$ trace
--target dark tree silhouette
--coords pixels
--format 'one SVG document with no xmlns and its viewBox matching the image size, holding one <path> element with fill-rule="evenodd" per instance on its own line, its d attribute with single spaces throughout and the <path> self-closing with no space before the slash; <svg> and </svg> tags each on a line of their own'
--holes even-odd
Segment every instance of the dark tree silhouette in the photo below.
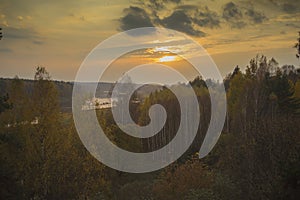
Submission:
<svg viewBox="0 0 300 200">
<path fill-rule="evenodd" d="M 4 111 L 12 108 L 12 103 L 11 105 L 8 101 L 9 99 L 8 94 L 4 96 L 2 96 L 4 97 L 0 96 L 0 113 L 4 112 Z"/>
<path fill-rule="evenodd" d="M 1 40 L 3 36 L 2 33 L 2 28 L 0 28 L 0 40 Z"/>
<path fill-rule="evenodd" d="M 296 56 L 299 60 L 300 56 L 300 31 L 298 32 L 299 34 L 299 36 L 297 40 L 298 40 L 294 47 L 295 49 L 296 47 L 297 54 L 296 52 Z"/>
</svg>

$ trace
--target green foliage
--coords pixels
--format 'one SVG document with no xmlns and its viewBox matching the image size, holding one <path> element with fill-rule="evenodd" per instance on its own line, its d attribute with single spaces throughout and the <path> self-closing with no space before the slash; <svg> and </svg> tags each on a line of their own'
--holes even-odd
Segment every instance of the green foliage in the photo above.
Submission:
<svg viewBox="0 0 300 200">
<path fill-rule="evenodd" d="M 205 189 L 201 189 L 193 190 L 194 189 L 190 190 L 188 194 L 184 197 L 184 200 L 201 200 L 199 199 L 204 200 L 221 200 L 217 197 L 216 197 L 214 193 L 213 192 L 213 191 Z"/>
<path fill-rule="evenodd" d="M 60 99 L 68 102 L 67 97 L 61 97 L 61 91 L 72 89 L 72 84 L 57 83 L 51 80 L 50 75 L 44 67 L 37 67 L 33 82 L 17 78 L 9 81 L 0 80 L 2 94 L 8 93 L 9 96 L 0 97 L 0 199 L 7 199 L 152 199 L 184 199 L 189 200 L 204 199 L 221 200 L 241 199 L 245 200 L 264 199 L 298 199 L 300 188 L 300 173 L 299 169 L 300 159 L 299 110 L 300 88 L 299 71 L 295 67 L 286 65 L 281 68 L 275 59 L 268 60 L 264 55 L 253 58 L 243 73 L 238 66 L 224 81 L 227 93 L 228 111 L 225 127 L 216 147 L 206 158 L 199 160 L 195 154 L 199 150 L 210 121 L 210 96 L 207 87 L 211 87 L 214 93 L 218 93 L 217 87 L 218 83 L 202 80 L 201 76 L 190 82 L 198 98 L 201 117 L 198 133 L 192 146 L 178 161 L 159 171 L 145 174 L 130 174 L 109 169 L 94 159 L 84 147 L 78 136 L 70 113 L 66 112 L 62 113 Z M 134 119 L 141 125 L 146 125 L 150 121 L 148 113 L 151 106 L 158 103 L 164 106 L 168 114 L 166 125 L 156 136 L 145 139 L 134 138 L 125 134 L 116 125 L 110 110 L 97 110 L 98 121 L 111 141 L 122 148 L 133 152 L 146 152 L 159 149 L 173 139 L 180 121 L 180 109 L 178 101 L 171 91 L 164 86 L 161 90 L 154 92 L 143 100 L 139 105 L 130 105 L 130 111 Z M 180 90 L 186 87 L 185 83 L 172 86 Z M 37 117 L 38 124 L 31 123 Z M 131 123 L 124 126 L 131 127 Z M 67 91 L 66 96 L 71 94 Z"/>
<path fill-rule="evenodd" d="M 270 84 L 272 92 L 274 92 L 277 98 L 278 104 L 279 107 L 281 112 L 286 113 L 299 113 L 300 105 L 300 99 L 294 96 L 295 91 L 293 83 L 289 80 L 286 74 L 282 74 L 278 72 L 278 73 L 274 79 L 269 82 L 271 82 Z"/>
<path fill-rule="evenodd" d="M 16 77 L 11 83 L 9 91 L 10 95 L 9 102 L 15 105 L 11 110 L 7 110 L 0 115 L 1 122 L 0 133 L 0 150 L 1 154 L 0 167 L 1 190 L 0 199 L 81 199 L 99 197 L 100 190 L 104 193 L 100 196 L 109 195 L 107 188 L 111 184 L 105 179 L 104 166 L 93 159 L 80 142 L 71 119 L 70 114 L 63 114 L 59 112 L 57 92 L 56 86 L 50 79 L 49 73 L 43 68 L 37 68 L 32 93 L 25 89 L 24 82 Z M 32 121 L 34 118 L 38 118 L 38 123 L 33 125 Z"/>
<path fill-rule="evenodd" d="M 6 110 L 11 108 L 12 107 L 11 103 L 10 105 L 8 101 L 9 99 L 8 95 L 6 95 L 2 97 L 0 95 L 0 113 L 4 112 Z"/>
</svg>

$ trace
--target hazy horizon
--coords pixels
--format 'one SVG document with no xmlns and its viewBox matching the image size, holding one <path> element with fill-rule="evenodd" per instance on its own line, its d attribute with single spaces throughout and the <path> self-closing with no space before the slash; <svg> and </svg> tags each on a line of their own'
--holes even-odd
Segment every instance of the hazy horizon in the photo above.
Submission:
<svg viewBox="0 0 300 200">
<path fill-rule="evenodd" d="M 126 30 L 139 27 L 153 26 L 169 28 L 180 31 L 190 36 L 206 49 L 218 66 L 223 78 L 238 64 L 243 71 L 249 60 L 259 54 L 264 54 L 269 58 L 273 57 L 282 65 L 286 64 L 300 66 L 293 48 L 300 27 L 297 22 L 300 17 L 300 9 L 296 2 L 291 0 L 233 1 L 222 0 L 218 1 L 205 0 L 200 2 L 196 0 L 161 1 L 158 5 L 150 2 L 124 0 L 110 1 L 97 1 L 77 2 L 66 0 L 55 2 L 43 2 L 32 0 L 24 2 L 18 1 L 0 0 L 0 25 L 3 29 L 3 37 L 0 43 L 0 59 L 1 77 L 13 77 L 17 75 L 22 78 L 33 78 L 35 66 L 44 66 L 51 74 L 53 79 L 71 81 L 75 79 L 76 73 L 87 54 L 97 45 L 114 34 Z M 120 67 L 124 65 L 135 65 L 135 58 L 131 58 L 123 63 L 119 63 Z"/>
</svg>

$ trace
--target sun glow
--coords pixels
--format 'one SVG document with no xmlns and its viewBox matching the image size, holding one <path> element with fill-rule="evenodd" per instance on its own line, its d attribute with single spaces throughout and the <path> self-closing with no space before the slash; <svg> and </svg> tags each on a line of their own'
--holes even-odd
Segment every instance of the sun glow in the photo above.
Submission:
<svg viewBox="0 0 300 200">
<path fill-rule="evenodd" d="M 177 60 L 176 56 L 162 56 L 164 57 L 159 58 L 159 62 L 169 62 L 176 61 Z"/>
</svg>

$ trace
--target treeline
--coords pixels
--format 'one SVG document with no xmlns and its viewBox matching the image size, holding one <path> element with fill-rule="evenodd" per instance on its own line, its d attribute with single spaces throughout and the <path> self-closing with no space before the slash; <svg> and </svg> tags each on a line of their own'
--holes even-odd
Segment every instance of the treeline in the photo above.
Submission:
<svg viewBox="0 0 300 200">
<path fill-rule="evenodd" d="M 199 162 L 194 154 L 199 150 L 210 121 L 210 98 L 206 83 L 199 77 L 190 82 L 197 94 L 201 115 L 201 119 L 196 139 L 184 156 L 174 165 L 165 170 L 153 184 L 153 195 L 160 199 L 297 199 L 300 194 L 300 81 L 300 70 L 291 65 L 279 66 L 278 62 L 273 58 L 269 60 L 264 56 L 258 56 L 252 59 L 244 72 L 237 66 L 232 73 L 227 76 L 224 81 L 227 97 L 228 110 L 222 135 L 215 149 L 204 159 Z M 163 104 L 168 112 L 167 129 L 163 129 L 160 133 L 144 142 L 144 149 L 155 150 L 160 148 L 166 144 L 173 138 L 181 119 L 177 117 L 180 112 L 176 98 L 169 90 L 166 89 L 153 94 L 144 102 L 139 122 L 143 125 L 149 123 L 148 112 L 150 106 L 157 103 Z M 213 89 L 215 83 L 211 81 L 206 81 Z"/>
<path fill-rule="evenodd" d="M 37 68 L 31 91 L 27 90 L 22 80 L 14 79 L 8 87 L 8 96 L 3 95 L 0 100 L 0 150 L 1 154 L 0 167 L 0 199 L 131 199 L 184 199 L 189 200 L 206 199 L 218 200 L 225 199 L 298 199 L 300 191 L 300 70 L 288 65 L 280 67 L 274 58 L 269 60 L 264 56 L 253 58 L 243 73 L 238 66 L 224 80 L 227 96 L 228 111 L 223 132 L 216 146 L 208 156 L 201 160 L 196 157 L 210 121 L 210 98 L 206 83 L 200 76 L 190 82 L 198 98 L 201 117 L 197 136 L 190 148 L 180 159 L 166 168 L 155 172 L 144 174 L 130 174 L 116 171 L 104 166 L 92 157 L 82 144 L 78 136 L 70 113 L 61 113 L 57 87 L 44 68 Z M 110 110 L 98 110 L 99 122 L 112 142 L 125 149 L 137 152 L 148 152 L 160 148 L 169 142 L 177 131 L 180 120 L 180 113 L 178 100 L 168 88 L 164 88 L 151 94 L 139 105 L 130 105 L 131 114 L 136 123 L 143 125 L 149 124 L 148 112 L 151 105 L 159 103 L 166 108 L 168 115 L 165 127 L 154 137 L 147 139 L 132 138 L 121 131 L 115 123 Z M 207 80 L 210 87 L 219 84 Z M 37 116 L 39 120 L 38 124 L 31 123 Z M 173 87 L 186 87 L 182 84 Z"/>
<path fill-rule="evenodd" d="M 57 90 L 58 96 L 58 101 L 60 109 L 63 112 L 71 112 L 72 110 L 72 92 L 74 83 L 72 82 L 59 81 L 55 80 L 51 80 Z M 5 78 L 0 78 L 0 94 L 1 96 L 5 96 L 10 90 L 11 85 L 13 84 L 15 78 L 21 81 L 22 81 L 23 86 L 26 93 L 31 94 L 33 91 L 34 86 L 35 82 L 34 80 L 26 79 L 21 79 L 16 76 L 14 79 Z M 106 97 L 110 94 L 106 92 L 109 91 L 113 88 L 114 84 L 112 83 L 108 83 L 100 82 L 96 92 L 97 97 Z M 90 83 L 82 83 L 83 87 L 89 88 L 86 86 Z"/>
<path fill-rule="evenodd" d="M 9 99 L 4 102 L 9 105 L 4 112 L 1 113 L 0 140 L 1 163 L 0 178 L 0 193 L 1 199 L 84 199 L 88 196 L 95 196 L 103 190 L 104 192 L 109 184 L 103 184 L 105 173 L 103 173 L 104 167 L 91 157 L 82 145 L 73 126 L 72 120 L 70 115 L 61 113 L 59 108 L 57 87 L 54 82 L 50 80 L 49 74 L 45 68 L 37 68 L 33 83 L 32 92 L 28 93 L 24 86 L 24 82 L 16 78 L 10 85 L 8 94 Z M 29 123 L 38 117 L 38 124 Z"/>
<path fill-rule="evenodd" d="M 72 94 L 74 83 L 72 82 L 68 82 L 62 81 L 52 80 L 57 90 L 58 94 L 58 101 L 60 108 L 61 112 L 71 112 L 72 110 Z M 16 79 L 22 81 L 23 86 L 26 93 L 30 94 L 34 91 L 33 90 L 35 80 L 25 79 L 20 79 L 17 75 L 14 79 L 8 78 L 0 78 L 0 96 L 5 96 L 9 93 L 11 85 L 13 84 L 15 78 Z M 114 87 L 114 83 L 100 82 L 98 85 L 95 96 L 99 98 L 109 98 L 111 94 L 111 92 Z M 137 93 L 138 93 L 140 98 L 143 98 L 153 91 L 160 89 L 160 87 L 153 85 L 148 84 L 143 86 L 138 89 Z M 81 84 L 83 89 L 90 89 L 89 84 L 94 84 L 92 83 L 86 82 L 82 82 Z M 93 92 L 91 90 L 91 92 L 89 94 Z"/>
<path fill-rule="evenodd" d="M 52 80 L 57 90 L 58 94 L 58 100 L 60 107 L 61 111 L 66 112 L 71 112 L 72 100 L 72 92 L 73 84 L 72 82 L 56 81 Z M 34 82 L 34 80 L 25 79 L 21 79 L 16 76 L 14 79 L 5 78 L 0 78 L 0 95 L 3 96 L 7 95 L 10 92 L 11 88 L 12 83 L 13 84 L 15 78 L 22 82 L 23 88 L 25 93 L 30 94 L 33 92 Z"/>
</svg>

